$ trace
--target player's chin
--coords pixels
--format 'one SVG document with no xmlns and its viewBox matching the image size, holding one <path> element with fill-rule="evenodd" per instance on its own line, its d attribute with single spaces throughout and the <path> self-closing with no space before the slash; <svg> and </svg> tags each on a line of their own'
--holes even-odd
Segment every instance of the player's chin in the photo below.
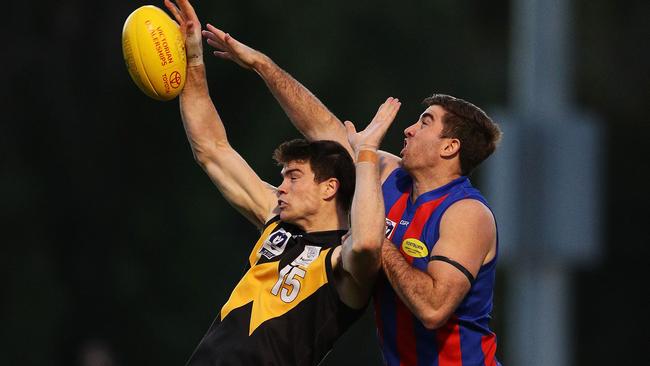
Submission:
<svg viewBox="0 0 650 366">
<path fill-rule="evenodd" d="M 411 160 L 408 155 L 403 154 L 402 156 L 401 163 L 402 168 L 408 171 L 411 166 Z"/>
<path fill-rule="evenodd" d="M 279 214 L 280 220 L 285 221 L 283 222 L 291 223 L 292 219 L 293 219 L 293 215 L 291 215 L 290 211 L 285 208 L 286 209 L 281 209 Z"/>
</svg>

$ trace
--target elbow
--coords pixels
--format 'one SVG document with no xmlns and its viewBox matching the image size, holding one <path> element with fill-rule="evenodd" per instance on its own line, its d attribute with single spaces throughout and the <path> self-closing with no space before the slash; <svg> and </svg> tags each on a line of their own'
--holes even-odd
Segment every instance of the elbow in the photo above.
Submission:
<svg viewBox="0 0 650 366">
<path fill-rule="evenodd" d="M 379 255 L 383 241 L 383 238 L 360 238 L 358 239 L 354 239 L 353 246 L 353 251 L 360 255 L 369 256 L 379 256 Z"/>
<path fill-rule="evenodd" d="M 429 330 L 434 330 L 443 327 L 448 321 L 451 314 L 447 314 L 440 311 L 431 309 L 418 316 L 424 327 Z"/>
<path fill-rule="evenodd" d="M 212 159 L 210 155 L 198 149 L 193 149 L 193 156 L 195 161 L 201 168 L 205 170 L 205 169 L 213 159 Z"/>
<path fill-rule="evenodd" d="M 350 260 L 355 263 L 358 268 L 365 268 L 369 277 L 374 277 L 375 272 L 378 270 L 381 264 L 381 241 L 377 242 L 370 240 L 367 241 L 355 241 L 352 243 Z"/>
<path fill-rule="evenodd" d="M 210 144 L 202 143 L 204 144 L 194 143 L 192 145 L 192 151 L 195 162 L 202 168 L 205 170 L 208 165 L 216 161 L 220 154 L 224 152 L 219 150 L 222 149 L 227 148 L 227 146 L 210 146 Z"/>
</svg>

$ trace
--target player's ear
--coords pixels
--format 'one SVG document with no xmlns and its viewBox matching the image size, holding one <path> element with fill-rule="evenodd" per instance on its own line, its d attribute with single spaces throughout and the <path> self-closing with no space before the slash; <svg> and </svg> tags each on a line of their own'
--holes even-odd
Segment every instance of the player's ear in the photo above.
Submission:
<svg viewBox="0 0 650 366">
<path fill-rule="evenodd" d="M 461 143 L 459 139 L 455 138 L 446 138 L 441 148 L 441 153 L 442 157 L 447 158 L 451 158 L 455 156 L 455 155 L 459 153 L 461 147 Z"/>
<path fill-rule="evenodd" d="M 334 198 L 340 186 L 338 179 L 331 177 L 320 183 L 321 193 L 322 199 L 326 200 L 330 200 Z"/>
</svg>

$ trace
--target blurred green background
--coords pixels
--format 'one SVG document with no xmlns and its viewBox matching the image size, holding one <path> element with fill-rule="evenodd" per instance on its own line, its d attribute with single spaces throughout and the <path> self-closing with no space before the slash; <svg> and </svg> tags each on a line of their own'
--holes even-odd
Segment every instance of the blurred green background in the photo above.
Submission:
<svg viewBox="0 0 650 366">
<path fill-rule="evenodd" d="M 121 29 L 128 14 L 147 1 L 65 1 L 57 2 L 8 2 L 2 63 L 10 87 L 2 88 L 3 115 L 0 125 L 0 217 L 2 224 L 0 297 L 0 365 L 183 365 L 239 279 L 257 231 L 227 204 L 193 160 L 180 120 L 177 101 L 162 103 L 146 98 L 130 80 L 121 55 Z M 366 124 L 386 96 L 398 96 L 404 104 L 385 142 L 387 151 L 400 151 L 402 130 L 416 119 L 421 110 L 420 100 L 436 91 L 465 98 L 488 110 L 506 107 L 509 102 L 509 43 L 511 36 L 510 1 L 315 1 L 269 1 L 193 2 L 202 21 L 216 25 L 246 43 L 265 52 L 321 98 L 339 118 Z M 606 124 L 605 155 L 600 163 L 605 172 L 604 255 L 597 265 L 571 270 L 576 295 L 571 310 L 573 365 L 639 364 L 647 360 L 648 330 L 647 263 L 650 242 L 646 224 L 650 202 L 645 188 L 650 120 L 646 111 L 650 101 L 650 1 L 574 0 L 571 61 L 574 74 L 572 100 L 577 106 L 598 116 Z M 282 141 L 299 136 L 256 74 L 206 54 L 211 95 L 225 122 L 230 141 L 262 178 L 276 185 L 281 179 L 271 159 L 271 151 Z M 328 365 L 380 364 L 370 315 L 343 339 L 327 361 Z M 502 303 L 507 274 L 499 273 L 494 324 L 499 338 L 499 359 L 508 353 L 508 308 Z"/>
</svg>

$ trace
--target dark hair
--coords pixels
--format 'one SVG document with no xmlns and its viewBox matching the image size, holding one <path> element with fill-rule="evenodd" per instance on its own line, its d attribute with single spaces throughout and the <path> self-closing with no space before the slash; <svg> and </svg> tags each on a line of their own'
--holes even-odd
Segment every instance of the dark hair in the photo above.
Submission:
<svg viewBox="0 0 650 366">
<path fill-rule="evenodd" d="M 349 212 L 351 205 L 355 187 L 355 167 L 352 158 L 346 149 L 338 142 L 326 140 L 312 141 L 307 141 L 303 139 L 296 139 L 282 143 L 274 152 L 273 155 L 274 160 L 280 165 L 293 161 L 309 162 L 311 168 L 315 175 L 315 181 L 319 183 L 331 178 L 336 178 L 340 184 L 336 195 L 337 203 L 342 211 Z"/>
<path fill-rule="evenodd" d="M 456 138 L 460 140 L 461 144 L 459 155 L 462 175 L 468 175 L 482 162 L 493 153 L 500 140 L 502 134 L 497 124 L 482 110 L 470 102 L 444 94 L 435 94 L 423 100 L 424 106 L 440 105 L 446 112 L 442 119 L 443 125 L 441 137 L 448 138 Z"/>
</svg>

